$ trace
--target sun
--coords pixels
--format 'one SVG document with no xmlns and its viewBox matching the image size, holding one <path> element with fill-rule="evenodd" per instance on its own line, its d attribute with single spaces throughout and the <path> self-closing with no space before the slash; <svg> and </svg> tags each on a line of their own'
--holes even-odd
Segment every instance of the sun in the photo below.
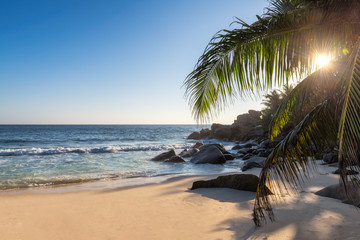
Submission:
<svg viewBox="0 0 360 240">
<path fill-rule="evenodd" d="M 330 61 L 330 57 L 325 55 L 316 55 L 315 58 L 315 64 L 317 68 L 321 68 L 327 65 Z"/>
</svg>

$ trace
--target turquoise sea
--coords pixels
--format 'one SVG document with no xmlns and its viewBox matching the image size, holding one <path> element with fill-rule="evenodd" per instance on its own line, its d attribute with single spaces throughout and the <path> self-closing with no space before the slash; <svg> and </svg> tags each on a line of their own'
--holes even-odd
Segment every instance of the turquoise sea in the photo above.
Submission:
<svg viewBox="0 0 360 240">
<path fill-rule="evenodd" d="M 230 161 L 223 165 L 196 165 L 189 162 L 183 163 L 163 163 L 148 161 L 153 157 L 165 151 L 172 149 L 179 153 L 184 148 L 193 146 L 196 141 L 185 138 L 192 132 L 200 130 L 204 126 L 190 125 L 0 125 L 0 189 L 24 188 L 83 182 L 100 180 L 111 181 L 132 178 L 146 179 L 158 176 L 195 175 L 222 173 L 239 171 L 239 160 Z M 229 150 L 233 143 L 222 142 Z M 204 142 L 217 142 L 214 140 L 208 140 Z"/>
</svg>

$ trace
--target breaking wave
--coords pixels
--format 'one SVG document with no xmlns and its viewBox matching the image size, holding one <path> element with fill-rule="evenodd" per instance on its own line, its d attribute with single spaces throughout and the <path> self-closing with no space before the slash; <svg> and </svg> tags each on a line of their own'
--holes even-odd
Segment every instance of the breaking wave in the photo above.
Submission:
<svg viewBox="0 0 360 240">
<path fill-rule="evenodd" d="M 146 151 L 158 151 L 165 150 L 178 149 L 188 147 L 190 146 L 185 144 L 181 145 L 174 144 L 176 145 L 158 145 L 136 146 L 117 146 L 95 147 L 86 147 L 74 148 L 68 147 L 46 148 L 42 148 L 20 149 L 0 149 L 0 156 L 14 156 L 35 155 L 47 155 L 70 154 L 90 154 L 113 153 L 123 152 Z"/>
</svg>

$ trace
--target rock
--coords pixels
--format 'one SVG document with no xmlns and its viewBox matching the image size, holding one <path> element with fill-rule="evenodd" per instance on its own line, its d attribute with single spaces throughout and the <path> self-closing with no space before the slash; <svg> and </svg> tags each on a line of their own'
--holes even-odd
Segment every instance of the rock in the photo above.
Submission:
<svg viewBox="0 0 360 240">
<path fill-rule="evenodd" d="M 169 150 L 171 151 L 165 152 L 151 159 L 153 161 L 162 161 L 170 158 L 176 155 L 175 151 L 173 150 Z"/>
<path fill-rule="evenodd" d="M 215 146 L 216 147 L 223 153 L 227 152 L 222 144 L 218 143 L 215 143 L 211 144 L 206 144 L 200 147 L 199 150 L 201 151 L 209 147 Z"/>
<path fill-rule="evenodd" d="M 317 192 L 314 194 L 325 197 L 334 198 L 340 200 L 344 203 L 346 203 L 354 205 L 359 207 L 360 205 L 360 195 L 358 186 L 356 183 L 352 184 L 353 183 L 348 183 L 347 187 L 348 191 L 349 199 L 345 193 L 343 184 L 336 184 L 328 186 Z"/>
<path fill-rule="evenodd" d="M 355 175 L 360 173 L 356 171 L 351 169 L 347 169 L 346 171 L 346 175 Z M 338 169 L 333 172 L 331 173 L 336 174 L 340 174 L 340 169 Z"/>
<path fill-rule="evenodd" d="M 274 149 L 266 149 L 266 150 L 259 152 L 258 155 L 260 157 L 268 157 L 273 150 Z"/>
<path fill-rule="evenodd" d="M 188 149 L 186 152 L 185 150 L 180 153 L 179 156 L 184 157 L 191 157 L 196 153 L 200 151 L 200 150 L 196 148 L 191 148 L 193 149 Z"/>
<path fill-rule="evenodd" d="M 202 129 L 200 132 L 200 137 L 203 139 L 212 137 L 211 136 L 211 130 L 207 128 L 206 129 Z"/>
<path fill-rule="evenodd" d="M 231 137 L 232 132 L 230 126 L 223 126 L 216 128 L 216 129 L 213 133 L 213 137 L 217 139 L 230 139 Z"/>
<path fill-rule="evenodd" d="M 239 146 L 242 146 L 242 148 L 250 148 L 257 145 L 256 143 L 252 141 L 249 141 Z"/>
<path fill-rule="evenodd" d="M 202 142 L 198 142 L 191 148 L 197 148 L 197 149 L 205 144 L 201 141 Z"/>
<path fill-rule="evenodd" d="M 191 139 L 201 139 L 201 136 L 199 132 L 194 132 L 192 133 L 186 138 Z"/>
<path fill-rule="evenodd" d="M 238 159 L 242 158 L 244 155 L 245 154 L 240 154 L 242 153 L 234 155 L 235 158 Z"/>
<path fill-rule="evenodd" d="M 232 150 L 237 150 L 242 148 L 242 146 L 241 146 L 237 144 L 237 146 L 236 144 L 233 148 L 232 146 Z"/>
<path fill-rule="evenodd" d="M 221 164 L 226 162 L 226 159 L 222 153 L 217 146 L 213 145 L 208 146 L 207 145 L 205 145 L 200 148 L 200 150 L 200 151 L 193 155 L 191 159 L 191 162 L 197 164 L 203 164 L 207 163 L 216 164 Z M 205 146 L 206 146 L 208 147 L 201 149 L 201 148 Z"/>
<path fill-rule="evenodd" d="M 171 158 L 164 161 L 164 162 L 168 162 L 175 163 L 185 162 L 185 161 L 182 157 L 178 156 L 175 156 L 171 157 Z"/>
<path fill-rule="evenodd" d="M 247 154 L 245 154 L 242 158 L 242 160 L 247 160 L 251 158 L 252 156 L 253 158 L 253 154 L 249 153 Z"/>
<path fill-rule="evenodd" d="M 236 158 L 231 154 L 224 154 L 225 159 L 228 160 L 233 160 Z"/>
<path fill-rule="evenodd" d="M 254 150 L 250 148 L 242 148 L 244 149 L 240 149 L 237 153 L 247 154 L 248 153 L 252 153 Z"/>
<path fill-rule="evenodd" d="M 186 148 L 177 155 L 182 156 L 190 150 L 189 148 Z"/>
<path fill-rule="evenodd" d="M 204 181 L 197 181 L 193 183 L 191 190 L 197 189 L 200 188 L 228 188 L 246 191 L 249 191 L 256 192 L 259 181 L 259 179 L 257 176 L 250 174 L 234 174 L 232 175 L 220 176 L 215 179 Z M 268 194 L 272 194 L 270 190 L 266 187 Z"/>
<path fill-rule="evenodd" d="M 331 163 L 335 163 L 338 162 L 338 154 L 334 153 L 327 153 L 323 155 L 323 161 L 329 164 Z"/>
<path fill-rule="evenodd" d="M 245 162 L 242 168 L 242 171 L 245 171 L 249 169 L 257 167 L 258 168 L 263 168 L 265 165 L 266 158 L 264 157 L 258 157 L 254 156 L 256 157 L 252 157 Z"/>
<path fill-rule="evenodd" d="M 263 141 L 259 144 L 260 149 L 261 148 L 265 148 L 264 149 L 273 147 L 270 145 L 272 145 L 270 140 L 268 139 L 267 139 Z"/>
</svg>

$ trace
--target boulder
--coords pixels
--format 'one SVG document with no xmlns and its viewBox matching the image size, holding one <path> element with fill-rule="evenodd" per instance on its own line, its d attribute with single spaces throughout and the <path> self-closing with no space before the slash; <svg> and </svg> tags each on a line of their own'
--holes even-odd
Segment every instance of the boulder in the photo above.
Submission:
<svg viewBox="0 0 360 240">
<path fill-rule="evenodd" d="M 263 149 L 270 148 L 272 147 L 271 141 L 269 139 L 265 139 L 267 140 L 262 141 L 259 145 L 260 148 L 265 148 Z"/>
<path fill-rule="evenodd" d="M 200 151 L 200 150 L 196 148 L 191 148 L 193 149 L 186 149 L 179 154 L 179 156 L 184 157 L 191 157 L 196 153 Z M 188 151 L 185 151 L 186 150 Z"/>
<path fill-rule="evenodd" d="M 164 162 L 168 162 L 175 163 L 185 162 L 185 161 L 182 157 L 178 156 L 175 156 L 171 157 L 171 158 L 164 161 Z"/>
<path fill-rule="evenodd" d="M 242 146 L 241 146 L 239 144 L 235 145 L 233 148 L 232 146 L 232 150 L 237 150 L 242 148 Z"/>
<path fill-rule="evenodd" d="M 214 146 L 219 149 L 222 153 L 226 153 L 227 152 L 222 144 L 218 143 L 215 143 L 211 144 L 206 144 L 200 147 L 199 150 L 201 151 L 209 147 L 213 147 Z"/>
<path fill-rule="evenodd" d="M 260 157 L 254 156 L 256 157 L 252 157 L 245 162 L 242 168 L 242 171 L 245 171 L 249 169 L 257 167 L 258 168 L 263 168 L 265 165 L 266 158 L 264 157 Z"/>
<path fill-rule="evenodd" d="M 219 148 L 214 145 L 211 145 L 205 148 L 201 149 L 203 147 L 208 145 L 205 145 L 201 147 L 199 152 L 195 153 L 192 157 L 190 161 L 193 163 L 198 164 L 203 164 L 207 163 L 216 164 L 221 164 L 226 162 L 226 159 L 223 154 L 219 149 Z"/>
<path fill-rule="evenodd" d="M 228 160 L 233 160 L 236 158 L 231 154 L 224 154 L 225 159 Z"/>
<path fill-rule="evenodd" d="M 206 129 L 202 129 L 200 132 L 200 137 L 201 139 L 210 138 L 211 136 L 211 130 L 207 128 Z"/>
<path fill-rule="evenodd" d="M 253 151 L 253 149 L 249 148 L 243 148 L 241 149 L 236 153 L 248 154 L 246 153 L 252 153 Z"/>
<path fill-rule="evenodd" d="M 259 179 L 257 176 L 250 174 L 234 174 L 232 175 L 220 176 L 215 179 L 204 181 L 197 181 L 193 183 L 191 190 L 192 190 L 200 188 L 228 188 L 246 191 L 249 191 L 256 192 L 259 181 Z M 267 188 L 266 189 L 267 193 L 271 195 L 271 191 Z"/>
<path fill-rule="evenodd" d="M 176 154 L 174 150 L 169 150 L 171 151 L 165 152 L 151 159 L 153 161 L 163 161 L 170 158 L 174 156 L 176 156 Z"/>
<path fill-rule="evenodd" d="M 197 149 L 205 144 L 201 141 L 202 142 L 198 142 L 191 148 L 197 148 Z"/>
<path fill-rule="evenodd" d="M 251 158 L 252 156 L 253 158 L 253 154 L 249 153 L 247 154 L 245 154 L 242 158 L 242 160 L 247 160 Z"/>
<path fill-rule="evenodd" d="M 344 188 L 343 184 L 336 184 L 328 186 L 317 192 L 315 192 L 315 194 L 320 196 L 332 198 L 340 200 L 344 203 L 346 203 L 354 205 L 358 207 L 360 206 L 360 196 L 359 189 L 357 183 L 351 184 L 353 183 L 348 183 L 347 187 L 348 191 L 348 193 L 349 199 L 347 196 L 344 190 Z"/>
<path fill-rule="evenodd" d="M 231 137 L 232 132 L 230 126 L 223 126 L 216 128 L 216 129 L 213 133 L 213 137 L 217 139 L 230 139 Z"/>
<path fill-rule="evenodd" d="M 191 139 L 197 139 L 195 140 L 200 139 L 201 139 L 201 136 L 199 132 L 194 132 L 192 133 L 186 138 Z"/>
<path fill-rule="evenodd" d="M 271 153 L 273 150 L 274 149 L 267 149 L 263 151 L 260 151 L 258 154 L 259 157 L 268 157 Z"/>
<path fill-rule="evenodd" d="M 338 162 L 338 154 L 334 153 L 327 153 L 323 155 L 323 161 L 329 164 L 331 163 L 335 163 Z"/>
</svg>

